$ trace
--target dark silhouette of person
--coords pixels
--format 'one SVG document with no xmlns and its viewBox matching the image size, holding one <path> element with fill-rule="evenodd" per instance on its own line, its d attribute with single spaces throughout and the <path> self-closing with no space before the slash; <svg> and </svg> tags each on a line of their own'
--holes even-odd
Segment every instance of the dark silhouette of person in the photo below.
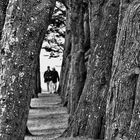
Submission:
<svg viewBox="0 0 140 140">
<path fill-rule="evenodd" d="M 59 81 L 59 75 L 57 71 L 56 72 L 55 68 L 53 68 L 52 73 L 52 80 L 54 92 L 55 94 L 57 91 L 57 81 Z"/>
<path fill-rule="evenodd" d="M 50 70 L 50 66 L 48 66 L 47 69 L 44 74 L 44 82 L 47 83 L 47 91 L 50 92 L 50 82 L 52 79 L 52 71 Z"/>
</svg>

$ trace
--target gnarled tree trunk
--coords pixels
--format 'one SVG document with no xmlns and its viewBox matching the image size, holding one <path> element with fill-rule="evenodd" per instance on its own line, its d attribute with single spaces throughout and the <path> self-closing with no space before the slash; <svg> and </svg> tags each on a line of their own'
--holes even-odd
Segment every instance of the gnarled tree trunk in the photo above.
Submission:
<svg viewBox="0 0 140 140">
<path fill-rule="evenodd" d="M 42 42 L 44 38 L 45 32 L 42 32 L 42 34 L 40 34 L 36 48 L 37 48 L 36 51 L 37 52 L 36 55 L 37 53 L 36 58 L 34 64 L 35 65 L 34 70 L 32 73 L 33 73 L 32 76 L 32 92 L 33 90 L 32 94 L 32 98 L 38 98 L 38 93 L 41 93 L 41 88 L 40 73 L 40 51 L 42 46 Z"/>
<path fill-rule="evenodd" d="M 86 75 L 86 69 L 84 59 L 84 55 L 85 51 L 84 46 L 84 18 L 83 20 L 84 15 L 83 2 L 82 0 L 70 0 L 69 3 L 71 16 L 70 16 L 71 34 L 71 61 L 69 70 L 68 87 L 66 91 L 66 93 L 68 96 L 68 110 L 71 116 L 72 115 L 73 115 L 77 106 L 78 102 L 84 86 Z"/>
<path fill-rule="evenodd" d="M 105 124 L 105 122 L 106 100 L 109 87 L 109 83 L 111 75 L 111 70 L 113 54 L 116 38 L 118 19 L 119 11 L 119 7 L 120 1 L 112 0 L 106 0 L 108 1 L 101 0 L 100 2 L 96 0 L 94 1 L 90 1 L 89 9 L 90 13 L 90 38 L 91 56 L 88 63 L 89 63 L 88 68 L 87 77 L 83 91 L 79 101 L 79 103 L 75 113 L 69 124 L 69 125 L 68 129 L 64 132 L 63 136 L 84 136 L 91 137 L 97 139 L 104 138 Z"/>
<path fill-rule="evenodd" d="M 64 46 L 63 59 L 61 69 L 60 80 L 59 87 L 58 91 L 62 99 L 62 103 L 65 105 L 67 104 L 67 99 L 66 90 L 68 78 L 69 73 L 69 69 L 71 58 L 70 60 L 71 45 L 71 39 L 70 24 L 70 14 L 69 9 L 67 9 L 66 24 L 66 29 L 65 42 Z"/>
<path fill-rule="evenodd" d="M 122 23 L 120 27 L 120 32 L 118 35 L 115 48 L 112 71 L 113 71 L 110 83 L 109 96 L 107 102 L 107 116 L 106 131 L 106 135 L 105 139 L 107 140 L 122 139 L 127 139 L 136 140 L 140 139 L 140 130 L 139 123 L 140 119 L 139 115 L 140 109 L 140 88 L 139 90 L 140 82 L 140 76 L 139 78 L 140 70 L 140 27 L 139 29 L 140 21 L 140 1 L 138 0 L 137 0 L 130 4 L 126 11 L 123 19 L 124 20 L 119 23 Z"/>
<path fill-rule="evenodd" d="M 38 2 L 36 1 L 16 0 L 12 0 L 14 1 L 10 1 L 7 10 L 7 14 L 4 26 L 3 34 L 2 39 L 2 45 L 0 59 L 0 101 L 1 99 L 0 106 L 0 139 L 5 140 L 23 140 L 25 132 L 26 124 L 29 110 L 29 106 L 31 91 L 31 86 L 32 72 L 35 68 L 35 63 L 34 65 L 35 60 L 38 55 L 39 46 L 36 44 L 41 40 L 39 40 L 41 35 L 42 37 L 49 23 L 49 19 L 52 13 L 55 4 L 55 0 L 53 1 L 48 0 L 44 1 L 44 0 Z M 43 40 L 42 38 L 41 44 Z"/>
</svg>

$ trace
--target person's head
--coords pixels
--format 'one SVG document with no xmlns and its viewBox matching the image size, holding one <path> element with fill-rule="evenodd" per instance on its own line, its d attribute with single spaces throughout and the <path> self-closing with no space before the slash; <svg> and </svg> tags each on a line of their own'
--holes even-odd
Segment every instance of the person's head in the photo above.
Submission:
<svg viewBox="0 0 140 140">
<path fill-rule="evenodd" d="M 52 70 L 55 71 L 55 68 L 53 66 Z"/>
<path fill-rule="evenodd" d="M 47 69 L 50 70 L 50 66 L 48 66 Z"/>
</svg>

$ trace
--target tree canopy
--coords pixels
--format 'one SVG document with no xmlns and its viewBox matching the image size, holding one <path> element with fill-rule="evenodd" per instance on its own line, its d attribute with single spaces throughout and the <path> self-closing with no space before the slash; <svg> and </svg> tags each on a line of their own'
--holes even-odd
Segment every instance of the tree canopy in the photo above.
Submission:
<svg viewBox="0 0 140 140">
<path fill-rule="evenodd" d="M 65 34 L 66 28 L 66 8 L 62 3 L 58 2 L 56 2 L 56 5 L 51 19 L 50 24 L 47 30 L 47 32 L 45 36 L 44 41 L 46 45 L 42 47 L 44 48 L 42 49 L 44 49 L 48 52 L 50 52 L 49 58 L 55 58 L 59 57 L 59 53 L 63 53 L 64 47 Z"/>
</svg>

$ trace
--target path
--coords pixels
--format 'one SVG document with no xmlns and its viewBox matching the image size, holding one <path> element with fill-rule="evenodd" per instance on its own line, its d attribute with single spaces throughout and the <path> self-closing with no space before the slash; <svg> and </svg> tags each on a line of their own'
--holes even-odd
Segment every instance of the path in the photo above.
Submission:
<svg viewBox="0 0 140 140">
<path fill-rule="evenodd" d="M 32 99 L 31 103 L 32 109 L 30 109 L 28 123 L 28 127 L 33 136 L 27 136 L 26 135 L 25 140 L 51 140 L 59 136 L 60 136 L 67 126 L 68 118 L 68 116 L 66 108 L 62 107 L 61 100 L 59 96 L 57 95 L 44 93 L 40 93 L 42 94 L 39 94 L 39 98 L 35 99 Z"/>
</svg>

